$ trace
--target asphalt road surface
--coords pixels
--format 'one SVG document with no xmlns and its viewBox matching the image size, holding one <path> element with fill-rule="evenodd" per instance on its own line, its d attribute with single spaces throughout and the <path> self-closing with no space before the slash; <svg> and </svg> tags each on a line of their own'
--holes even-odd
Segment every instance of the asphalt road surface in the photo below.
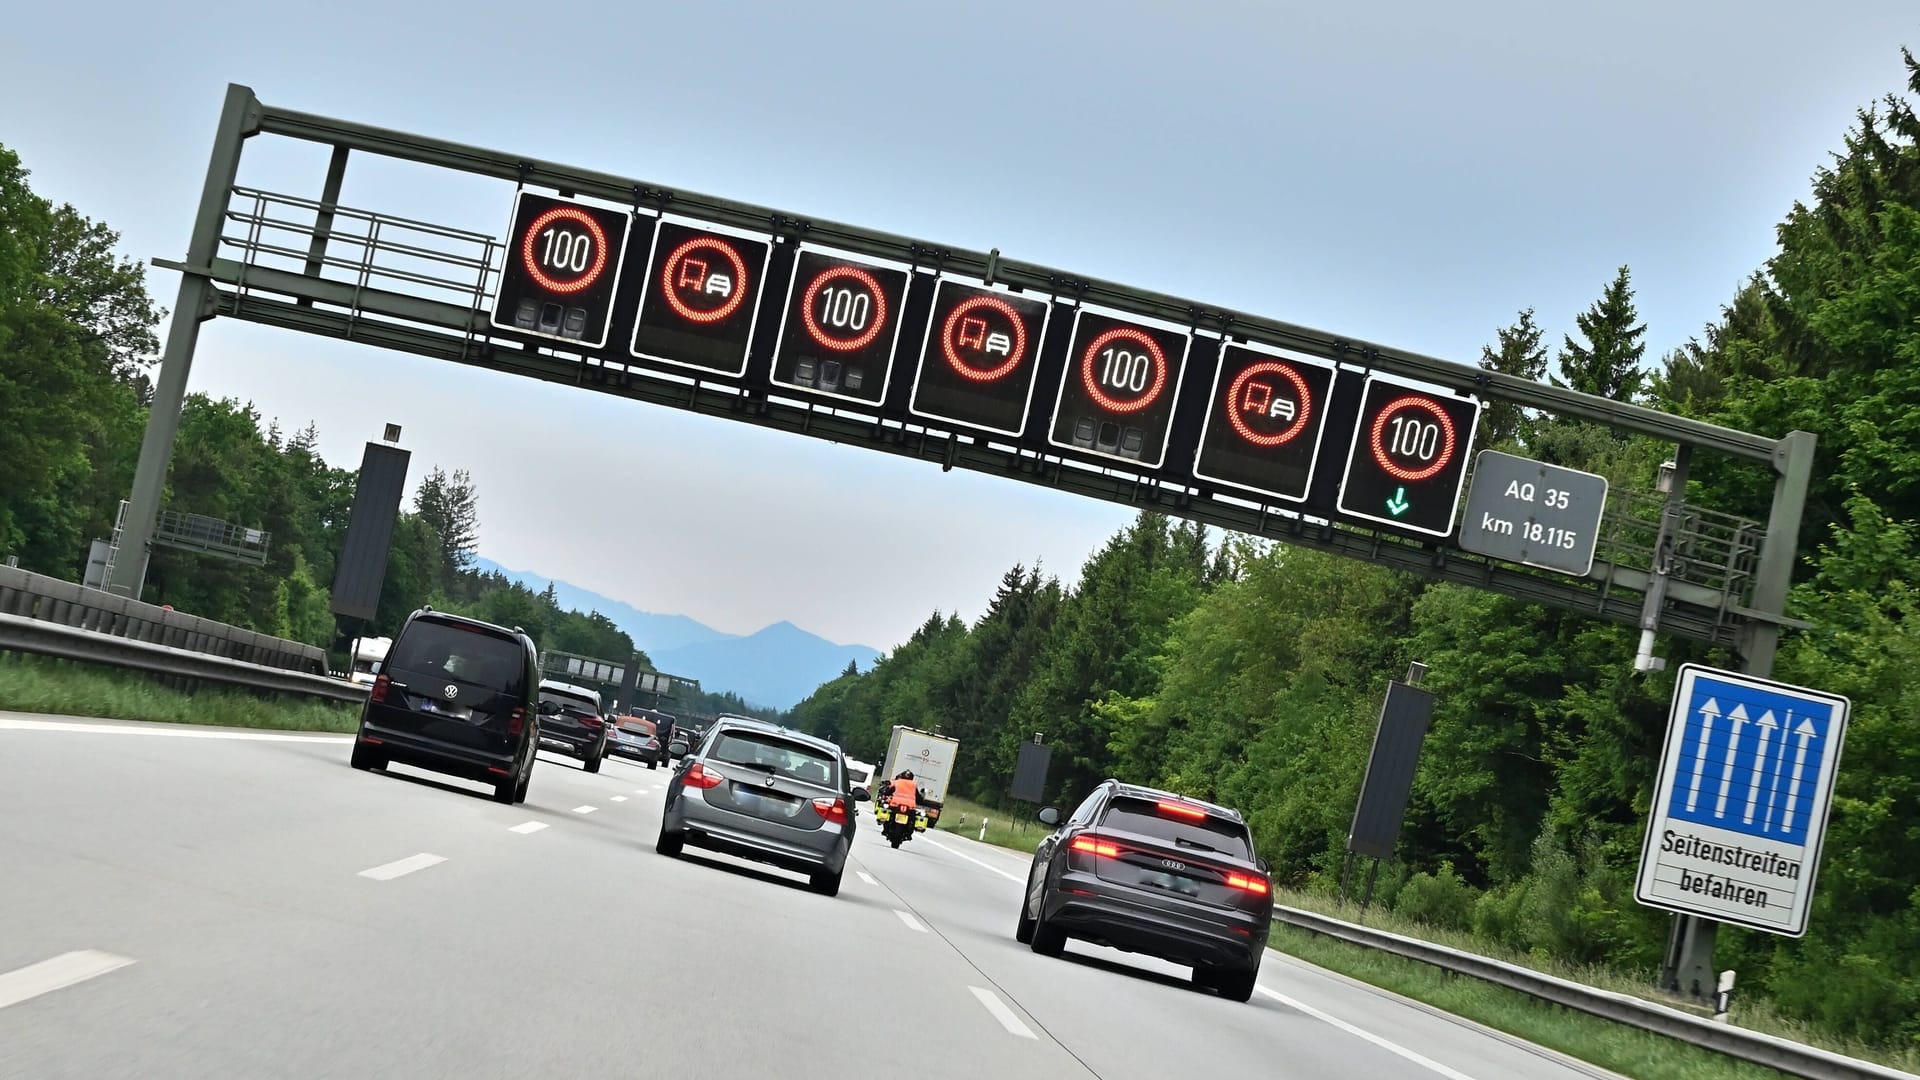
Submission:
<svg viewBox="0 0 1920 1080">
<path fill-rule="evenodd" d="M 523 806 L 497 806 L 475 785 L 400 766 L 387 773 L 352 772 L 343 737 L 0 716 L 0 1078 L 114 1078 L 765 1076 L 996 1080 L 1226 1076 L 1326 1080 L 1564 1080 L 1606 1073 L 1271 953 L 1252 1003 L 1231 1003 L 1190 987 L 1185 968 L 1072 942 L 1064 959 L 1039 958 L 1011 938 L 1026 859 L 944 833 L 889 850 L 865 817 L 839 898 L 818 897 L 796 876 L 719 856 L 661 857 L 653 852 L 667 774 L 615 759 L 591 776 L 568 759 L 542 755 Z"/>
</svg>

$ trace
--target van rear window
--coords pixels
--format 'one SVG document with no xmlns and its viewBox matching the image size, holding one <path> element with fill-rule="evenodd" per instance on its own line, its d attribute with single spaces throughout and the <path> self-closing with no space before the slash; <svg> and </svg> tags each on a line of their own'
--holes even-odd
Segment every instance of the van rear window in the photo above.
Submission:
<svg viewBox="0 0 1920 1080">
<path fill-rule="evenodd" d="M 403 682 L 410 678 L 442 678 L 487 687 L 512 697 L 526 693 L 526 657 L 519 643 L 489 632 L 422 618 L 410 624 L 394 644 L 384 668 Z"/>
<path fill-rule="evenodd" d="M 1251 844 L 1244 825 L 1209 815 L 1199 818 L 1162 811 L 1156 802 L 1123 797 L 1114 800 L 1103 816 L 1100 827 L 1136 833 L 1197 850 L 1209 850 L 1244 860 L 1252 860 Z"/>
</svg>

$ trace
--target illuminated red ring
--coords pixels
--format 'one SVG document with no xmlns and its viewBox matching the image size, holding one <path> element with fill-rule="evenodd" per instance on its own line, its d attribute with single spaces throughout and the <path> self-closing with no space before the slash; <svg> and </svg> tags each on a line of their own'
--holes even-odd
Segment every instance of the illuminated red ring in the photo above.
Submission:
<svg viewBox="0 0 1920 1080">
<path fill-rule="evenodd" d="M 670 254 L 664 265 L 662 279 L 663 292 L 671 308 L 683 318 L 692 322 L 706 324 L 724 320 L 739 308 L 746 294 L 748 271 L 743 259 L 730 245 L 709 237 L 695 237 L 683 243 Z M 718 251 L 726 257 L 735 271 L 737 286 L 732 297 L 721 307 L 709 312 L 702 312 L 685 304 L 676 296 L 673 281 L 674 269 L 686 254 L 698 247 Z"/>
<path fill-rule="evenodd" d="M 1019 364 L 1024 355 L 1026 336 L 1023 320 L 1009 303 L 991 296 L 976 296 L 957 306 L 945 322 L 942 332 L 942 343 L 944 354 L 955 371 L 969 379 L 980 382 L 993 382 L 1003 377 Z M 953 331 L 964 313 L 981 306 L 991 307 L 1006 316 L 1014 328 L 1015 340 L 1010 358 L 998 367 L 984 372 L 965 363 L 957 353 L 952 343 Z"/>
<path fill-rule="evenodd" d="M 608 246 L 605 232 L 594 218 L 579 208 L 563 206 L 551 209 L 534 220 L 525 233 L 522 249 L 523 265 L 536 284 L 549 291 L 561 294 L 570 294 L 590 286 L 602 273 L 608 260 L 607 254 Z M 565 218 L 584 225 L 591 234 L 596 246 L 596 258 L 590 269 L 579 280 L 569 283 L 556 282 L 540 271 L 534 253 L 534 241 L 546 225 L 559 218 Z"/>
<path fill-rule="evenodd" d="M 1312 414 L 1312 405 L 1309 388 L 1303 377 L 1291 366 L 1277 362 L 1263 362 L 1249 366 L 1231 384 L 1227 397 L 1228 417 L 1235 430 L 1247 441 L 1262 447 L 1275 447 L 1283 445 L 1298 436 L 1306 426 Z M 1241 417 L 1235 403 L 1248 380 L 1255 374 L 1276 372 L 1285 376 L 1296 389 L 1300 407 L 1299 414 L 1290 427 L 1279 433 L 1271 435 L 1260 435 L 1253 431 Z"/>
<path fill-rule="evenodd" d="M 803 297 L 803 321 L 810 335 L 822 346 L 838 351 L 851 352 L 866 347 L 877 338 L 886 320 L 887 308 L 881 285 L 873 275 L 856 267 L 840 266 L 831 268 L 815 278 Z M 816 324 L 812 311 L 812 302 L 825 282 L 842 277 L 853 277 L 867 288 L 874 301 L 875 317 L 869 329 L 859 337 L 850 341 L 833 338 Z"/>
<path fill-rule="evenodd" d="M 1437 474 L 1449 464 L 1455 447 L 1455 432 L 1453 422 L 1437 404 L 1423 397 L 1407 396 L 1392 401 L 1377 417 L 1371 432 L 1371 448 L 1376 463 L 1391 476 L 1404 482 L 1415 482 L 1427 479 Z M 1410 470 L 1394 464 L 1389 458 L 1381 441 L 1385 426 L 1394 413 L 1408 407 L 1424 409 L 1438 421 L 1444 436 L 1443 446 L 1434 463 L 1421 470 Z"/>
<path fill-rule="evenodd" d="M 1140 329 L 1121 327 L 1107 331 L 1096 338 L 1083 353 L 1082 368 L 1083 385 L 1094 402 L 1108 411 L 1125 414 L 1142 409 L 1155 400 L 1163 389 L 1166 380 L 1167 364 L 1163 351 L 1152 337 Z M 1144 345 L 1155 363 L 1155 377 L 1153 385 L 1140 399 L 1130 403 L 1121 403 L 1109 397 L 1100 390 L 1093 374 L 1093 360 L 1104 345 L 1121 337 Z"/>
</svg>

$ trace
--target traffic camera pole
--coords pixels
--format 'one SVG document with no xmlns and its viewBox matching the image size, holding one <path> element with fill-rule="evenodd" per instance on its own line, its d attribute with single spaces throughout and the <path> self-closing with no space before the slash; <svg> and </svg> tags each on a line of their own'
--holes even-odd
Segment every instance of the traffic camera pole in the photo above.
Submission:
<svg viewBox="0 0 1920 1080">
<path fill-rule="evenodd" d="M 1777 476 L 1774 495 L 1756 569 L 1751 608 L 1736 640 L 1741 672 L 1763 678 L 1771 678 L 1785 604 L 1798 554 L 1798 540 L 1814 459 L 1816 435 L 1794 430 L 1780 440 L 1772 463 Z M 1719 982 L 1713 958 L 1718 921 L 1681 914 L 1676 917 L 1662 974 L 1662 988 L 1704 1002 L 1712 1001 Z M 1669 495 L 1669 509 L 1674 506 L 1684 488 L 1685 458 L 1681 456 L 1673 490 Z M 1666 564 L 1656 557 L 1656 571 L 1664 576 Z M 1661 539 L 1667 539 L 1664 519 Z"/>
</svg>

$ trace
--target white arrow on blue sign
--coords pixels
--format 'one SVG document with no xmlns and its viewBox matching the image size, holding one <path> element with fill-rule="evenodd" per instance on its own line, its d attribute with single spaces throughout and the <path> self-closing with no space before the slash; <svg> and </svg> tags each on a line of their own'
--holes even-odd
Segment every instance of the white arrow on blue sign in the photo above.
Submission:
<svg viewBox="0 0 1920 1080">
<path fill-rule="evenodd" d="M 1804 934 L 1850 703 L 1843 697 L 1689 663 L 1681 667 L 1635 895 L 1644 904 L 1793 936 Z"/>
</svg>

